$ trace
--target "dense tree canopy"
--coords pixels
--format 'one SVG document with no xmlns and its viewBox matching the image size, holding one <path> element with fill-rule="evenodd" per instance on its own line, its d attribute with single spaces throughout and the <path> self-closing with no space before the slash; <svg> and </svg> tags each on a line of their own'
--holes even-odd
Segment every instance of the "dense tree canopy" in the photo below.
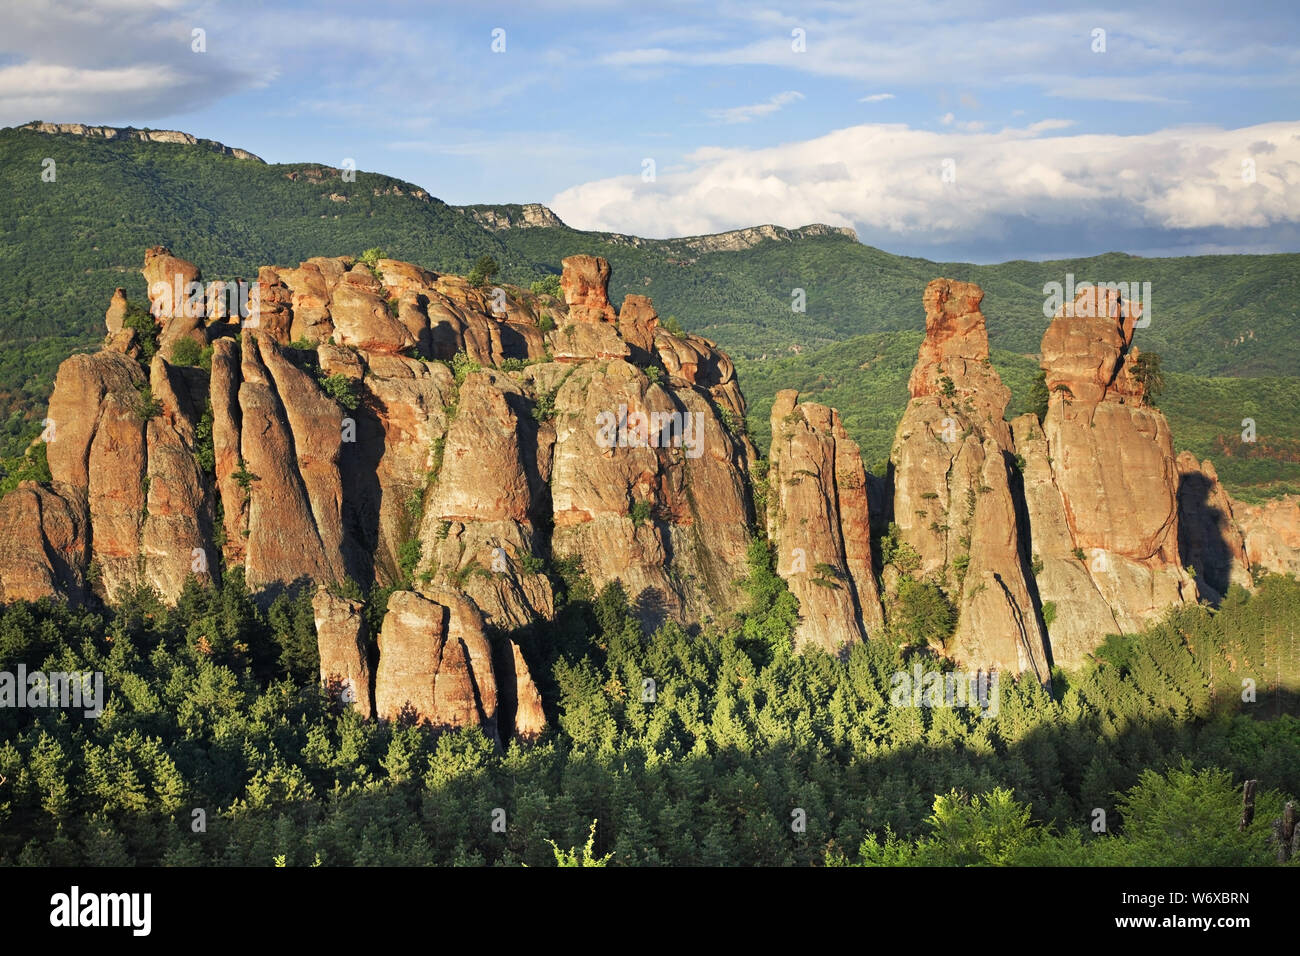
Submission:
<svg viewBox="0 0 1300 956">
<path fill-rule="evenodd" d="M 560 618 L 548 630 L 520 635 L 544 694 L 551 727 L 538 743 L 497 749 L 479 730 L 438 731 L 401 722 L 366 721 L 320 694 L 309 598 L 287 595 L 262 610 L 234 572 L 216 590 L 191 584 L 174 610 L 142 590 L 108 614 L 47 602 L 11 604 L 0 613 L 0 669 L 103 670 L 111 702 L 98 720 L 59 710 L 0 709 L 0 863 L 310 864 L 784 864 L 1267 863 L 1274 859 L 1266 834 L 1286 794 L 1300 793 L 1299 647 L 1300 582 L 1270 575 L 1253 596 L 1235 588 L 1221 608 L 1186 607 L 1140 636 L 1110 639 L 1084 673 L 1055 674 L 1052 689 L 1004 679 L 996 717 L 968 709 L 892 706 L 890 676 L 904 668 L 943 666 L 927 654 L 884 639 L 854 647 L 841 661 L 818 652 L 796 655 L 789 646 L 797 605 L 774 573 L 765 547 L 752 548 L 749 614 L 693 635 L 671 624 L 645 634 L 617 584 L 596 593 L 576 568 L 564 567 Z M 1240 781 L 1259 778 L 1258 824 L 1239 834 Z M 1255 681 L 1254 701 L 1242 701 L 1246 678 Z M 1106 814 L 1105 832 L 1093 831 L 1098 809 Z"/>
</svg>

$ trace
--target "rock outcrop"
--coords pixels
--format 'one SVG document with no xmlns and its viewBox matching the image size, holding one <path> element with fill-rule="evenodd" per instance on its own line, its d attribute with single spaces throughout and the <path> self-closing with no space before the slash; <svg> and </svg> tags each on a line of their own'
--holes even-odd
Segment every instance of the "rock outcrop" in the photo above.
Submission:
<svg viewBox="0 0 1300 956">
<path fill-rule="evenodd" d="M 374 711 L 363 602 L 335 595 L 326 588 L 320 588 L 313 597 L 314 620 L 320 660 L 320 674 L 322 685 L 331 695 L 352 706 L 364 717 L 371 717 Z"/>
<path fill-rule="evenodd" d="M 109 335 L 99 352 L 71 356 L 58 370 L 44 437 L 51 481 L 22 483 L 0 501 L 0 598 L 114 602 L 124 588 L 152 587 L 170 603 L 195 579 L 215 583 L 235 569 L 263 604 L 282 593 L 312 593 L 323 686 L 365 717 L 414 720 L 438 727 L 482 727 L 491 738 L 536 740 L 548 726 L 542 695 L 526 660 L 556 617 L 555 582 L 579 569 L 598 591 L 617 583 L 645 625 L 727 626 L 750 600 L 740 584 L 757 524 L 776 548 L 777 570 L 801 604 L 795 644 L 834 653 L 880 634 L 910 596 L 952 602 L 957 624 L 940 650 L 967 667 L 1048 676 L 1048 631 L 1054 663 L 1075 667 L 1112 631 L 1134 631 L 1172 604 L 1251 583 L 1251 571 L 1300 569 L 1300 505 L 1292 497 L 1260 507 L 1236 506 L 1221 489 L 1212 465 L 1174 456 L 1164 417 L 1144 404 L 1132 320 L 1109 294 L 1055 320 L 1044 339 L 1043 363 L 1053 398 L 1043 427 L 1033 415 L 1005 422 L 1009 393 L 991 366 L 979 287 L 940 278 L 925 289 L 926 329 L 893 450 L 892 486 L 869 475 L 837 412 L 781 391 L 774 404 L 764 513 L 755 514 L 756 451 L 745 430 L 745 403 L 730 359 L 705 337 L 665 329 L 648 297 L 629 294 L 617 311 L 608 299 L 609 263 L 587 255 L 564 260 L 560 299 L 510 286 L 485 288 L 402 261 L 327 257 L 259 269 L 255 282 L 199 285 L 199 267 L 155 246 L 141 270 L 157 335 L 134 322 L 126 291 L 117 290 L 104 317 Z M 393 589 L 379 635 L 366 634 L 364 604 L 338 595 Z M 872 547 L 893 512 L 888 565 L 878 568 Z"/>
<path fill-rule="evenodd" d="M 216 141 L 197 137 L 181 131 L 89 126 L 77 123 L 55 123 L 35 121 L 17 128 L 50 135 L 72 135 L 109 140 L 125 139 L 156 143 L 165 143 L 199 147 L 231 157 L 265 163 L 258 156 L 240 148 L 228 147 Z"/>
<path fill-rule="evenodd" d="M 813 403 L 797 404 L 797 392 L 784 390 L 776 395 L 771 414 L 772 440 L 768 482 L 767 534 L 776 551 L 776 569 L 800 602 L 800 623 L 795 636 L 796 648 L 812 645 L 832 653 L 877 634 L 884 624 L 871 556 L 870 518 L 865 473 L 858 447 L 847 435 L 835 410 Z"/>
<path fill-rule="evenodd" d="M 1199 462 L 1190 452 L 1181 452 L 1176 460 L 1178 470 L 1179 552 L 1181 565 L 1194 569 L 1196 586 L 1201 599 L 1217 605 L 1233 583 L 1249 589 L 1253 586 L 1242 532 L 1235 519 L 1232 500 L 1220 484 L 1216 470 L 1210 460 Z"/>
<path fill-rule="evenodd" d="M 511 639 L 497 645 L 494 660 L 498 682 L 499 703 L 502 727 L 512 727 L 515 736 L 525 742 L 533 742 L 543 734 L 547 726 L 542 697 L 534 681 L 519 644 Z"/>
<path fill-rule="evenodd" d="M 437 727 L 481 726 L 490 737 L 497 737 L 497 690 L 483 618 L 471 601 L 455 591 L 437 590 L 427 597 L 408 590 L 392 593 L 378 638 L 379 664 L 375 676 L 375 707 L 378 716 L 385 719 L 407 719 Z"/>
<path fill-rule="evenodd" d="M 1087 592 L 1076 572 L 1063 570 L 1071 558 L 1083 569 L 1122 633 L 1134 633 L 1174 605 L 1196 599 L 1195 586 L 1183 568 L 1179 553 L 1179 469 L 1174 457 L 1171 432 L 1163 415 L 1144 401 L 1133 334 L 1138 316 L 1113 290 L 1090 288 L 1062 307 L 1044 335 L 1041 354 L 1050 403 L 1041 429 L 1046 443 L 1038 462 L 1045 462 L 1055 494 L 1046 488 L 1047 474 L 1037 475 L 1042 491 L 1027 500 L 1036 556 L 1049 572 L 1039 578 L 1040 600 L 1057 608 L 1051 630 L 1056 663 L 1072 667 L 1104 640 L 1107 616 Z M 1028 436 L 1034 429 L 1026 423 L 1021 431 Z"/>
<path fill-rule="evenodd" d="M 84 574 L 89 562 L 88 511 L 84 495 L 67 485 L 57 484 L 48 488 L 31 481 L 21 483 L 0 501 L 0 597 L 6 603 L 18 600 L 32 601 L 55 594 L 63 594 L 73 601 L 82 600 L 85 586 Z"/>
<path fill-rule="evenodd" d="M 1243 535 L 1246 557 L 1250 567 L 1273 573 L 1300 575 L 1300 496 L 1288 495 L 1262 505 L 1238 506 L 1235 510 Z"/>
<path fill-rule="evenodd" d="M 890 581 L 898 585 L 897 574 L 910 574 L 941 589 L 956 608 L 957 622 L 945 649 L 967 669 L 1031 673 L 1043 684 L 1049 680 L 1048 646 L 1034 598 L 1011 467 L 1014 455 L 1010 430 L 1003 417 L 1010 393 L 990 364 L 985 319 L 979 309 L 984 292 L 974 284 L 938 278 L 927 285 L 924 295 L 926 333 L 909 384 L 912 397 L 899 425 L 891 454 L 894 470 L 894 513 L 899 543 L 917 555 L 916 568 L 893 568 Z"/>
<path fill-rule="evenodd" d="M 313 588 L 323 682 L 363 713 L 392 719 L 409 703 L 418 717 L 438 726 L 497 725 L 496 677 L 487 634 L 545 625 L 555 614 L 550 562 L 573 562 L 599 587 L 618 581 L 648 625 L 671 619 L 689 627 L 736 612 L 745 599 L 740 588 L 754 515 L 747 470 L 757 454 L 743 430 L 744 404 L 731 362 L 707 339 L 663 330 L 649 298 L 629 295 L 620 315 L 608 301 L 609 263 L 582 255 L 565 261 L 565 302 L 512 287 L 482 288 L 393 259 L 312 258 L 294 267 L 263 266 L 252 284 L 201 285 L 198 266 L 154 246 L 142 269 L 160 347 L 146 368 L 136 331 L 123 325 L 130 308 L 125 292 L 116 293 L 105 316 L 110 335 L 102 351 L 64 362 L 50 404 L 50 486 L 26 486 L 0 502 L 0 530 L 20 532 L 29 546 L 0 551 L 0 589 L 10 600 L 56 594 L 112 601 L 123 587 L 150 586 L 174 602 L 191 577 L 213 582 L 234 567 L 261 598 Z M 532 740 L 546 728 L 542 702 L 518 646 L 503 644 L 499 658 L 511 732 Z M 398 585 L 373 672 L 359 606 L 327 589 Z M 866 519 L 845 522 L 846 566 L 870 568 Z M 205 367 L 185 365 L 203 352 L 175 350 L 185 338 L 210 349 Z M 843 494 L 862 474 L 841 474 Z"/>
</svg>

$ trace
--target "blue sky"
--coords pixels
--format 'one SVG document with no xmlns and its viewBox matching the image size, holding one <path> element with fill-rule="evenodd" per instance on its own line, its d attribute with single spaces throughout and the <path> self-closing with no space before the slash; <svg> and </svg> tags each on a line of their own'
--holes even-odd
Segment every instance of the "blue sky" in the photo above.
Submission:
<svg viewBox="0 0 1300 956">
<path fill-rule="evenodd" d="M 816 220 L 854 227 L 865 242 L 905 254 L 980 261 L 1090 254 L 1115 249 L 1142 254 L 1300 250 L 1300 13 L 1296 4 L 1180 2 L 1125 6 L 1007 3 L 616 3 L 610 2 L 285 4 L 35 0 L 9 13 L 8 34 L 0 43 L 0 125 L 43 120 L 180 129 L 251 150 L 271 162 L 343 162 L 413 181 L 449 203 L 544 201 L 572 225 L 653 236 L 690 235 L 768 222 L 794 227 Z M 203 29 L 206 51 L 194 52 L 193 30 Z M 494 30 L 504 30 L 504 50 L 493 51 Z"/>
</svg>

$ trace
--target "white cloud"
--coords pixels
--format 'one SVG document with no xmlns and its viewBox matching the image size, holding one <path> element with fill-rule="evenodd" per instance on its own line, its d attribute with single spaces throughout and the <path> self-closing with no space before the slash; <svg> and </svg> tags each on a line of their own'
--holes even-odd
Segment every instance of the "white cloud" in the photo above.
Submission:
<svg viewBox="0 0 1300 956">
<path fill-rule="evenodd" d="M 1041 135 L 1066 124 L 1047 119 L 1032 126 L 989 133 L 931 132 L 897 124 L 859 125 L 805 141 L 754 150 L 710 148 L 695 151 L 679 171 L 661 171 L 657 181 L 649 184 L 634 175 L 589 182 L 560 192 L 550 204 L 573 227 L 665 237 L 710 233 L 766 222 L 792 227 L 814 222 L 855 227 L 866 241 L 918 244 L 979 243 L 1016 230 L 1058 235 L 1075 228 L 1113 235 L 1165 232 L 1164 242 L 1171 246 L 1170 230 L 1294 228 L 1300 221 L 1300 122 L 1273 123 L 1233 130 L 1210 127 L 1177 128 L 1136 135 Z M 1242 161 L 1254 157 L 1255 182 L 1242 178 Z M 956 182 L 943 181 L 943 161 L 955 160 Z"/>
<path fill-rule="evenodd" d="M 712 109 L 705 111 L 710 117 L 725 123 L 741 123 L 748 122 L 755 118 L 772 114 L 790 103 L 804 99 L 803 94 L 796 91 L 787 91 L 772 96 L 765 102 L 728 108 Z"/>
<path fill-rule="evenodd" d="M 1050 118 L 1029 125 L 1025 128 L 1027 132 L 1036 134 L 1042 132 L 1046 132 L 1059 129 L 1064 129 L 1076 125 L 1076 121 L 1064 119 Z M 1023 115 L 1024 110 L 1015 110 L 1012 115 Z"/>
<path fill-rule="evenodd" d="M 763 66 L 895 87 L 924 87 L 935 83 L 935 50 L 943 51 L 944 74 L 961 78 L 973 91 L 962 94 L 962 105 L 976 109 L 979 101 L 973 89 L 1030 87 L 1045 95 L 1067 99 L 1149 103 L 1185 103 L 1190 90 L 1219 90 L 1228 85 L 1257 89 L 1295 84 L 1296 56 L 1287 39 L 1291 24 L 1283 11 L 1253 10 L 1208 30 L 1204 18 L 1177 11 L 1111 11 L 1078 9 L 1026 14 L 1002 13 L 983 4 L 907 4 L 886 13 L 874 4 L 825 3 L 798 17 L 748 9 L 747 5 L 724 5 L 716 16 L 736 23 L 730 44 L 711 42 L 625 46 L 625 36 L 611 35 L 600 64 L 621 69 L 651 63 L 664 68 Z M 1101 24 L 1107 29 L 1107 53 L 1100 55 L 1091 51 L 1091 29 Z M 792 52 L 789 32 L 794 26 L 806 30 L 806 54 Z"/>
<path fill-rule="evenodd" d="M 103 123 L 164 117 L 199 108 L 234 92 L 264 84 L 277 74 L 275 60 L 255 55 L 255 44 L 241 36 L 236 56 L 231 54 L 223 21 L 213 12 L 194 10 L 176 0 L 112 0 L 103 4 L 78 0 L 33 0 L 6 10 L 5 33 L 0 39 L 0 58 L 8 62 L 0 72 L 0 124 L 40 120 Z M 205 28 L 209 53 L 198 53 L 192 49 L 192 29 Z"/>
<path fill-rule="evenodd" d="M 880 102 L 893 99 L 896 97 L 891 93 L 879 93 L 866 96 L 859 99 L 859 102 L 868 103 Z"/>
</svg>

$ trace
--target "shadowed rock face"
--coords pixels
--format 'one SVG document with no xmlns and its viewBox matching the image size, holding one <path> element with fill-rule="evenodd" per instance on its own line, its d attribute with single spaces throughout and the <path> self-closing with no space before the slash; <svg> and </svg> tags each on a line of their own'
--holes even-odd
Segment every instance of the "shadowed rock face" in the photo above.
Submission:
<svg viewBox="0 0 1300 956">
<path fill-rule="evenodd" d="M 796 391 L 778 392 L 772 408 L 772 436 L 767 523 L 769 536 L 777 552 L 776 568 L 800 602 L 800 624 L 796 634 L 796 647 L 813 644 L 831 653 L 877 634 L 884 624 L 871 558 L 870 519 L 865 476 L 857 444 L 850 440 L 834 410 L 814 403 L 797 404 Z"/>
<path fill-rule="evenodd" d="M 533 742 L 545 731 L 547 724 L 542 700 L 519 645 L 511 639 L 497 645 L 494 658 L 498 682 L 502 728 L 512 727 L 514 735 L 524 742 Z"/>
<path fill-rule="evenodd" d="M 1032 672 L 1041 683 L 1049 677 L 1048 644 L 1032 595 L 1019 515 L 1009 465 L 1013 452 L 1010 430 L 1003 418 L 1010 393 L 989 363 L 985 319 L 978 309 L 984 293 L 974 284 L 938 278 L 924 292 L 926 332 L 909 385 L 912 397 L 899 425 L 891 455 L 894 468 L 894 513 L 900 540 L 916 552 L 920 560 L 913 576 L 941 587 L 957 610 L 957 624 L 947 649 L 965 668 Z"/>
<path fill-rule="evenodd" d="M 1179 554 L 1179 469 L 1174 457 L 1171 432 L 1162 413 L 1143 403 L 1143 388 L 1134 374 L 1138 352 L 1131 342 L 1137 317 L 1112 289 L 1082 291 L 1075 302 L 1064 305 L 1043 336 L 1042 355 L 1050 402 L 1042 428 L 1045 445 L 1038 460 L 1048 467 L 1036 480 L 1056 488 L 1028 498 L 1031 525 L 1055 529 L 1033 544 L 1049 573 L 1039 578 L 1040 598 L 1058 607 L 1052 630 L 1057 662 L 1072 667 L 1104 640 L 1107 617 L 1075 573 L 1062 570 L 1072 560 L 1084 570 L 1120 632 L 1133 633 L 1174 605 L 1195 599 L 1195 586 L 1183 569 Z M 1084 609 L 1077 618 L 1063 612 L 1068 608 Z"/>
<path fill-rule="evenodd" d="M 1217 473 L 1211 461 L 1199 462 L 1189 451 L 1178 454 L 1179 553 L 1181 565 L 1195 569 L 1195 582 L 1200 599 L 1218 604 L 1232 583 L 1248 588 L 1253 586 L 1242 533 L 1235 522 L 1232 501 L 1219 483 Z"/>
</svg>

